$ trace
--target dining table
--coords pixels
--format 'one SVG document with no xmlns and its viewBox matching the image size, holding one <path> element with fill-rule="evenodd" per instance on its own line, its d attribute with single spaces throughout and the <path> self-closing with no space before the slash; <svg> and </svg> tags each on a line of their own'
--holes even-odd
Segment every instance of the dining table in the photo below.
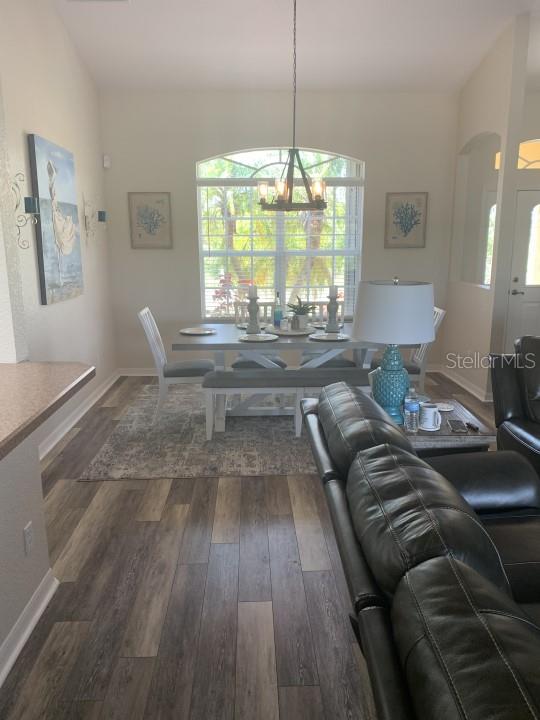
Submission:
<svg viewBox="0 0 540 720">
<path fill-rule="evenodd" d="M 302 368 L 316 368 L 349 350 L 352 351 L 354 361 L 358 367 L 369 367 L 373 354 L 383 346 L 352 338 L 352 322 L 345 322 L 334 339 L 322 341 L 313 338 L 324 333 L 324 329 L 309 328 L 309 333 L 302 335 L 281 335 L 271 341 L 247 341 L 240 339 L 246 337 L 246 330 L 232 323 L 211 322 L 197 324 L 195 328 L 214 331 L 210 334 L 192 335 L 182 334 L 183 328 L 179 329 L 177 337 L 172 344 L 172 350 L 176 352 L 195 351 L 205 351 L 213 354 L 216 370 L 226 369 L 225 352 L 230 351 L 237 351 L 244 359 L 252 361 L 263 368 L 276 369 L 281 368 L 272 357 L 288 351 L 313 352 L 302 364 Z M 224 407 L 216 407 L 216 431 L 223 431 L 225 426 L 225 414 L 242 414 L 242 409 L 248 406 L 245 401 L 239 406 L 227 410 L 224 405 L 225 399 L 221 398 L 220 402 Z M 260 407 L 260 414 L 290 414 L 290 409 L 278 404 L 276 408 Z M 270 324 L 260 334 L 274 334 L 274 328 Z"/>
</svg>

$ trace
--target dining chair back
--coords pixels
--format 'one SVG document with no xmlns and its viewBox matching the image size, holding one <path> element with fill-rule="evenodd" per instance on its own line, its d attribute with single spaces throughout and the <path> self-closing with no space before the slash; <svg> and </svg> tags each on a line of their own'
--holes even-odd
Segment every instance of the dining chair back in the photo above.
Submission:
<svg viewBox="0 0 540 720">
<path fill-rule="evenodd" d="M 310 316 L 314 321 L 321 322 L 325 322 L 328 317 L 328 312 L 327 308 L 328 304 L 327 300 L 323 301 L 308 301 L 316 308 L 311 312 Z M 344 301 L 338 301 L 337 319 L 338 323 L 343 323 L 345 314 L 344 311 Z"/>
<path fill-rule="evenodd" d="M 214 370 L 214 363 L 209 360 L 203 360 L 168 363 L 166 353 L 160 333 L 150 308 L 146 307 L 137 313 L 143 328 L 152 353 L 157 372 L 159 388 L 158 401 L 154 417 L 154 424 L 158 418 L 166 399 L 168 386 L 172 384 L 187 384 L 200 383 L 205 374 Z"/>
<path fill-rule="evenodd" d="M 420 372 L 418 378 L 419 389 L 423 392 L 424 391 L 426 367 L 427 363 L 427 353 L 430 343 L 423 343 L 414 350 L 410 359 L 411 364 L 419 368 Z M 434 324 L 434 333 L 435 337 L 447 311 L 445 310 L 434 306 L 434 314 L 433 318 Z"/>
<path fill-rule="evenodd" d="M 248 307 L 248 301 L 234 301 L 235 323 L 236 325 L 247 324 L 249 320 Z M 275 302 L 259 302 L 259 319 L 261 323 L 267 323 L 269 324 L 273 322 L 273 315 L 275 306 Z"/>
</svg>

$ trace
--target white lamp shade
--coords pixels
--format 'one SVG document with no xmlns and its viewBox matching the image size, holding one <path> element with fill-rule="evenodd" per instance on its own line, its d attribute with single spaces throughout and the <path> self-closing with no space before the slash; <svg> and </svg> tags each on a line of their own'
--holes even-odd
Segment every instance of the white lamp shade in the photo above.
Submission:
<svg viewBox="0 0 540 720">
<path fill-rule="evenodd" d="M 427 343 L 434 340 L 434 304 L 433 285 L 429 283 L 402 281 L 396 284 L 392 281 L 361 281 L 358 286 L 352 334 L 354 338 L 380 344 L 409 345 Z"/>
</svg>

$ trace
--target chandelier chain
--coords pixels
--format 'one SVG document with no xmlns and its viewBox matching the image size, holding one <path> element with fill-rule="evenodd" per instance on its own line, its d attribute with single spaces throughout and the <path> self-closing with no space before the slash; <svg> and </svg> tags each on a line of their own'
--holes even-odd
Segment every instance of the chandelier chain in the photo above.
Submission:
<svg viewBox="0 0 540 720">
<path fill-rule="evenodd" d="M 293 138 L 292 147 L 296 148 L 295 136 L 296 138 L 296 95 L 297 87 L 296 66 L 297 62 L 296 41 L 296 27 L 297 5 L 297 0 L 293 0 Z"/>
</svg>

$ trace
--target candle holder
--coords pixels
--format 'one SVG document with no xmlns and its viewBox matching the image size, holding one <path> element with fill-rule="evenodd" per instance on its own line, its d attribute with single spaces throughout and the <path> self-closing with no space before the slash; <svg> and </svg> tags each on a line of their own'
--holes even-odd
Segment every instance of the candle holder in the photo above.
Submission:
<svg viewBox="0 0 540 720">
<path fill-rule="evenodd" d="M 340 329 L 337 320 L 338 305 L 337 298 L 332 296 L 328 296 L 329 300 L 327 307 L 327 311 L 328 315 L 327 322 L 325 330 L 326 333 L 339 333 Z"/>
<path fill-rule="evenodd" d="M 258 298 L 257 296 L 249 298 L 248 306 L 248 311 L 249 321 L 246 330 L 247 334 L 260 334 L 259 317 L 259 307 L 257 302 Z"/>
</svg>

